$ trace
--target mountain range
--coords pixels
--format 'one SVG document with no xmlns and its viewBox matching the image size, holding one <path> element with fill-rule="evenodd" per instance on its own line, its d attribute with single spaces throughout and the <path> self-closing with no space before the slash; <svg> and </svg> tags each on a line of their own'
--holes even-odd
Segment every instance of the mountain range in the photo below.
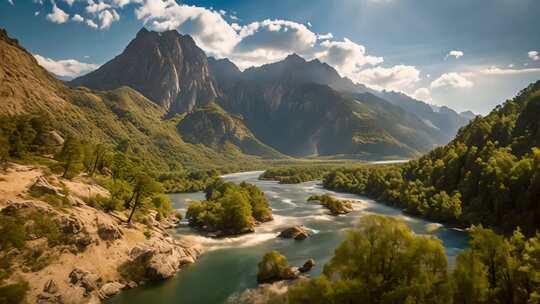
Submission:
<svg viewBox="0 0 540 304">
<path fill-rule="evenodd" d="M 180 34 L 176 31 L 154 32 L 142 28 L 121 54 L 94 71 L 64 84 L 39 67 L 35 59 L 4 31 L 0 37 L 0 53 L 4 59 L 0 64 L 0 90 L 8 113 L 45 113 L 53 118 L 64 133 L 76 133 L 85 137 L 114 142 L 129 141 L 134 152 L 144 155 L 155 155 L 171 161 L 154 161 L 156 165 L 170 167 L 172 162 L 197 164 L 202 160 L 215 164 L 228 160 L 323 156 L 357 158 L 413 157 L 447 142 L 470 118 L 447 108 L 434 110 L 427 104 L 396 92 L 378 92 L 340 76 L 334 68 L 317 60 L 307 61 L 295 53 L 278 62 L 240 71 L 230 60 L 209 58 L 190 36 Z"/>
</svg>

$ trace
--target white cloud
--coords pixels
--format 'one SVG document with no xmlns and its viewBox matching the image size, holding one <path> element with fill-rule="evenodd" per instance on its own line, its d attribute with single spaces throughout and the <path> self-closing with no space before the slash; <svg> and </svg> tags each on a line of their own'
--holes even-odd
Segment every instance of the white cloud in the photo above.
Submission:
<svg viewBox="0 0 540 304">
<path fill-rule="evenodd" d="M 76 0 L 62 0 L 65 2 L 70 6 L 72 6 L 75 1 Z"/>
<path fill-rule="evenodd" d="M 98 27 L 98 25 L 92 20 L 88 19 L 87 18 L 86 23 L 90 28 L 97 29 Z"/>
<path fill-rule="evenodd" d="M 531 60 L 536 61 L 540 60 L 539 52 L 537 51 L 529 51 L 528 54 L 528 56 Z"/>
<path fill-rule="evenodd" d="M 376 67 L 363 70 L 358 73 L 353 80 L 360 82 L 378 90 L 387 89 L 385 90 L 405 91 L 409 90 L 414 84 L 420 80 L 420 72 L 415 66 L 397 65 L 388 68 L 382 67 Z"/>
<path fill-rule="evenodd" d="M 442 75 L 431 83 L 431 88 L 453 87 L 454 88 L 468 88 L 474 86 L 473 82 L 469 80 L 459 73 L 451 72 L 453 73 L 446 73 Z"/>
<path fill-rule="evenodd" d="M 119 14 L 114 10 L 104 10 L 99 13 L 98 18 L 100 20 L 101 24 L 99 28 L 101 29 L 101 30 L 110 28 L 113 22 L 118 21 L 120 18 Z"/>
<path fill-rule="evenodd" d="M 66 13 L 55 4 L 53 2 L 53 5 L 52 12 L 46 16 L 47 20 L 52 21 L 50 22 L 61 24 L 67 22 L 69 19 L 69 14 Z"/>
<path fill-rule="evenodd" d="M 536 73 L 540 73 L 540 68 L 531 68 L 517 69 L 509 68 L 503 69 L 496 67 L 489 67 L 491 68 L 481 69 L 480 73 L 488 75 L 514 75 L 521 74 Z"/>
<path fill-rule="evenodd" d="M 334 38 L 333 34 L 329 32 L 330 33 L 324 34 L 318 34 L 317 37 L 318 40 L 329 40 Z"/>
<path fill-rule="evenodd" d="M 422 101 L 424 101 L 431 102 L 432 100 L 431 91 L 427 88 L 424 87 L 416 89 L 412 95 L 415 99 Z"/>
<path fill-rule="evenodd" d="M 114 5 L 114 6 L 122 8 L 123 7 L 129 4 L 134 3 L 140 3 L 143 1 L 141 0 L 112 0 L 112 2 Z"/>
<path fill-rule="evenodd" d="M 141 6 L 137 8 L 135 12 L 138 19 L 141 19 L 152 29 L 160 31 L 178 29 L 185 33 L 192 35 L 198 45 L 213 55 L 222 56 L 229 53 L 240 40 L 236 31 L 224 20 L 222 15 L 215 11 L 200 7 L 180 4 L 173 0 L 144 0 Z"/>
<path fill-rule="evenodd" d="M 85 9 L 87 13 L 91 14 L 95 14 L 107 9 L 111 8 L 111 5 L 103 2 L 101 1 L 97 3 L 92 0 L 88 0 L 88 4 Z"/>
<path fill-rule="evenodd" d="M 450 57 L 455 57 L 455 59 L 459 59 L 460 57 L 464 56 L 464 52 L 459 50 L 452 50 L 445 56 L 445 60 L 446 59 Z"/>
<path fill-rule="evenodd" d="M 366 55 L 366 51 L 365 47 L 354 42 L 346 38 L 342 41 L 336 41 L 326 40 L 321 42 L 320 45 L 323 51 L 317 53 L 316 57 L 322 61 L 327 63 L 332 66 L 335 67 L 342 76 L 346 76 L 354 80 L 359 80 L 358 77 L 362 67 L 366 65 L 376 65 L 381 63 L 384 61 L 382 57 L 378 57 Z"/>
<path fill-rule="evenodd" d="M 15 5 L 14 4 L 13 0 L 7 0 L 11 5 Z"/>
<path fill-rule="evenodd" d="M 78 14 L 75 14 L 72 18 L 73 21 L 78 22 L 83 22 L 84 20 L 84 18 Z"/>
<path fill-rule="evenodd" d="M 34 14 L 34 16 L 37 16 L 41 13 L 39 11 L 35 11 Z"/>
<path fill-rule="evenodd" d="M 98 65 L 80 62 L 74 59 L 58 60 L 57 61 L 53 59 L 44 57 L 34 53 L 34 56 L 40 65 L 49 71 L 59 76 L 68 77 L 76 77 L 96 69 L 98 68 Z"/>
</svg>

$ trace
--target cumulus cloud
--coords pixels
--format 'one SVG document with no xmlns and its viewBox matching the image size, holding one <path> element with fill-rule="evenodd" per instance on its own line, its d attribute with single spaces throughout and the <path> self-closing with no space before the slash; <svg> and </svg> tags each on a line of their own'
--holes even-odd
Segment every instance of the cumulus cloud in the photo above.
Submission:
<svg viewBox="0 0 540 304">
<path fill-rule="evenodd" d="M 85 9 L 87 13 L 92 14 L 96 14 L 106 9 L 112 8 L 111 7 L 111 5 L 101 1 L 97 3 L 92 0 L 88 0 L 88 4 Z"/>
<path fill-rule="evenodd" d="M 445 60 L 446 59 L 450 57 L 455 57 L 455 59 L 459 59 L 460 57 L 464 56 L 464 52 L 459 50 L 452 50 L 445 56 Z"/>
<path fill-rule="evenodd" d="M 531 60 L 536 61 L 540 60 L 539 52 L 537 51 L 529 51 L 528 54 L 528 56 Z"/>
<path fill-rule="evenodd" d="M 46 19 L 54 23 L 61 24 L 67 22 L 69 19 L 69 14 L 66 13 L 55 4 L 53 2 L 52 12 L 46 16 Z"/>
<path fill-rule="evenodd" d="M 72 6 L 75 1 L 76 0 L 62 0 L 65 2 L 70 6 Z"/>
<path fill-rule="evenodd" d="M 473 82 L 469 80 L 459 73 L 451 72 L 453 73 L 447 73 L 443 74 L 435 80 L 430 84 L 431 88 L 453 87 L 454 88 L 468 88 L 474 86 Z"/>
<path fill-rule="evenodd" d="M 320 45 L 324 50 L 316 55 L 317 58 L 335 67 L 342 75 L 347 76 L 353 79 L 357 76 L 363 66 L 368 65 L 376 65 L 382 63 L 383 59 L 382 57 L 368 56 L 366 53 L 366 48 L 362 45 L 360 45 L 346 38 L 342 41 L 335 41 L 325 40 Z"/>
<path fill-rule="evenodd" d="M 84 18 L 78 14 L 75 14 L 72 18 L 73 21 L 78 22 L 79 22 L 79 23 L 84 21 Z"/>
<path fill-rule="evenodd" d="M 39 54 L 34 54 L 34 56 L 40 65 L 46 69 L 50 72 L 55 74 L 59 76 L 68 77 L 76 77 L 96 69 L 98 68 L 98 65 L 80 62 L 74 59 L 56 60 L 38 55 Z"/>
<path fill-rule="evenodd" d="M 359 72 L 358 73 L 353 80 L 367 85 L 377 90 L 383 90 L 406 91 L 410 90 L 413 85 L 420 80 L 420 72 L 415 66 L 401 65 L 398 65 L 390 67 L 376 67 L 365 69 Z"/>
<path fill-rule="evenodd" d="M 87 25 L 88 26 L 91 28 L 96 29 L 98 28 L 98 26 L 93 20 L 87 19 L 85 22 Z"/>
<path fill-rule="evenodd" d="M 240 40 L 236 31 L 224 20 L 222 15 L 218 12 L 201 7 L 179 4 L 173 0 L 144 0 L 141 6 L 136 9 L 135 13 L 138 19 L 141 19 L 152 29 L 160 31 L 178 29 L 185 33 L 192 35 L 198 45 L 213 55 L 222 56 L 230 52 L 233 48 Z"/>
<path fill-rule="evenodd" d="M 101 30 L 110 28 L 113 22 L 118 21 L 120 18 L 119 14 L 114 10 L 104 10 L 99 13 L 98 18 L 99 19 L 101 23 L 99 28 L 101 29 Z"/>
<path fill-rule="evenodd" d="M 424 87 L 416 89 L 412 95 L 415 99 L 423 101 L 432 101 L 432 98 L 430 89 Z"/>
</svg>

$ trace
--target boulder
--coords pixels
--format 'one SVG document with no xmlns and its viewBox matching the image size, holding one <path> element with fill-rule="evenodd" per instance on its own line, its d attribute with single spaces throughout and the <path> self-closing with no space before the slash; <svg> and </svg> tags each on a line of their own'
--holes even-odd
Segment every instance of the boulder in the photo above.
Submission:
<svg viewBox="0 0 540 304">
<path fill-rule="evenodd" d="M 106 241 L 110 241 L 115 240 L 122 238 L 123 234 L 120 228 L 116 225 L 112 223 L 101 220 L 98 220 L 97 227 L 97 231 L 100 238 Z"/>
<path fill-rule="evenodd" d="M 281 275 L 281 279 L 284 280 L 293 280 L 298 278 L 300 274 L 298 267 L 288 266 L 290 267 L 285 268 L 285 269 Z"/>
<path fill-rule="evenodd" d="M 84 288 L 87 294 L 98 289 L 99 291 L 99 286 L 102 279 L 97 275 L 83 270 L 79 268 L 74 268 L 69 275 L 70 281 L 73 285 L 78 285 Z"/>
<path fill-rule="evenodd" d="M 117 294 L 123 289 L 125 285 L 118 282 L 111 282 L 103 285 L 100 290 L 100 295 L 104 298 L 108 298 L 113 296 Z"/>
<path fill-rule="evenodd" d="M 303 240 L 307 238 L 310 234 L 308 230 L 303 226 L 294 226 L 284 230 L 280 233 L 278 237 L 283 238 L 292 238 L 296 240 Z"/>
<path fill-rule="evenodd" d="M 56 187 L 52 186 L 46 179 L 43 175 L 37 178 L 37 179 L 34 183 L 30 188 L 31 191 L 34 191 L 40 193 L 44 193 L 54 195 L 62 195 L 60 190 Z"/>
<path fill-rule="evenodd" d="M 299 270 L 301 273 L 305 273 L 310 271 L 315 265 L 315 263 L 314 259 L 310 258 L 303 264 L 303 266 L 299 268 Z"/>
<path fill-rule="evenodd" d="M 58 292 L 58 287 L 55 281 L 51 279 L 45 283 L 43 290 L 43 292 L 50 294 L 54 294 Z"/>
<path fill-rule="evenodd" d="M 185 264 L 193 263 L 202 252 L 201 248 L 197 246 L 188 245 L 180 243 L 170 238 L 154 238 L 144 243 L 136 246 L 129 252 L 130 259 L 125 266 L 139 269 L 143 269 L 143 277 L 134 278 L 139 284 L 143 281 L 157 281 L 167 279 L 175 275 L 181 266 Z"/>
</svg>

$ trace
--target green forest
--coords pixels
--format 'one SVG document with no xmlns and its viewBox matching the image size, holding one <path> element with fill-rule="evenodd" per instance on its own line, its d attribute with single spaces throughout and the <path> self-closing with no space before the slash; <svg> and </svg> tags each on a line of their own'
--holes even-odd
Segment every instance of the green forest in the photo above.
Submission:
<svg viewBox="0 0 540 304">
<path fill-rule="evenodd" d="M 519 226 L 526 235 L 533 235 L 540 227 L 540 206 L 537 201 L 540 196 L 540 149 L 537 148 L 540 142 L 540 82 L 536 82 L 524 90 L 516 97 L 499 106 L 484 118 L 476 118 L 468 125 L 460 130 L 455 140 L 445 146 L 437 148 L 423 157 L 400 166 L 369 166 L 351 169 L 337 169 L 324 177 L 324 186 L 329 189 L 363 194 L 386 201 L 411 213 L 432 219 L 467 226 L 471 224 L 482 224 L 509 233 Z"/>
</svg>

